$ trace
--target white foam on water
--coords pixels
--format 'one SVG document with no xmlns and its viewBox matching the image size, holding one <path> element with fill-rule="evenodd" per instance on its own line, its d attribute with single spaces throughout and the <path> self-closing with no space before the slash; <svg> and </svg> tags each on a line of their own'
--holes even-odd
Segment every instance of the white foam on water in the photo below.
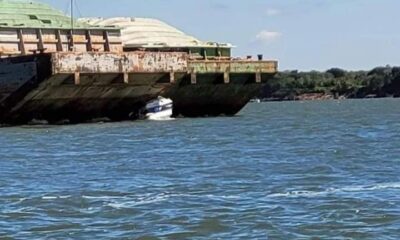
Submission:
<svg viewBox="0 0 400 240">
<path fill-rule="evenodd" d="M 119 209 L 126 208 L 130 208 L 143 205 L 157 203 L 166 201 L 172 198 L 193 196 L 194 195 L 186 194 L 181 194 L 165 193 L 155 194 L 157 195 L 146 194 L 137 196 L 125 201 L 113 201 L 107 204 L 106 205 L 113 208 Z"/>
<path fill-rule="evenodd" d="M 170 198 L 171 196 L 162 195 L 158 195 L 150 198 L 144 199 L 139 198 L 135 200 L 130 200 L 122 202 L 113 202 L 106 205 L 117 209 L 126 208 L 131 208 L 136 206 L 149 204 L 154 203 L 162 202 Z"/>
<path fill-rule="evenodd" d="M 92 196 L 84 195 L 81 197 L 85 199 L 96 200 L 104 200 L 119 199 L 123 199 L 127 197 L 121 196 Z"/>
<path fill-rule="evenodd" d="M 63 196 L 59 196 L 60 199 L 67 199 L 71 197 L 71 195 L 67 195 Z"/>
<path fill-rule="evenodd" d="M 59 198 L 55 196 L 43 196 L 42 199 L 45 200 L 53 200 Z"/>
<path fill-rule="evenodd" d="M 239 200 L 244 199 L 238 195 L 224 195 L 222 196 L 209 194 L 207 195 L 190 194 L 172 193 L 161 193 L 156 195 L 150 194 L 146 194 L 133 197 L 129 200 L 125 201 L 113 201 L 105 205 L 116 209 L 131 208 L 143 205 L 158 203 L 162 202 L 167 201 L 174 198 L 203 198 L 201 199 L 207 198 L 213 200 Z"/>
<path fill-rule="evenodd" d="M 15 203 L 18 204 L 19 204 L 29 199 L 27 198 L 21 198 Z"/>
<path fill-rule="evenodd" d="M 400 183 L 381 183 L 383 184 L 370 185 L 366 185 L 354 186 L 339 188 L 329 188 L 323 191 L 292 191 L 284 193 L 276 193 L 267 195 L 267 197 L 273 198 L 284 197 L 313 197 L 331 194 L 337 194 L 349 192 L 365 192 L 381 190 L 392 189 L 400 189 Z"/>
<path fill-rule="evenodd" d="M 41 198 L 44 200 L 48 200 L 63 199 L 67 199 L 71 197 L 71 195 L 63 195 L 61 196 L 42 196 Z"/>
<path fill-rule="evenodd" d="M 177 119 L 170 117 L 161 117 L 159 118 L 150 118 L 147 120 L 152 121 L 173 121 Z"/>
<path fill-rule="evenodd" d="M 290 191 L 292 192 L 280 193 L 270 194 L 266 197 L 276 198 L 277 197 L 313 197 L 323 195 L 327 193 L 329 191 L 323 191 L 319 192 L 315 191 Z"/>
<path fill-rule="evenodd" d="M 225 195 L 219 196 L 221 195 L 207 194 L 209 195 L 204 195 L 199 197 L 204 197 L 212 200 L 243 200 L 243 196 L 237 195 Z M 196 196 L 197 195 L 190 195 L 192 196 Z M 197 196 L 198 197 L 200 196 Z"/>
</svg>

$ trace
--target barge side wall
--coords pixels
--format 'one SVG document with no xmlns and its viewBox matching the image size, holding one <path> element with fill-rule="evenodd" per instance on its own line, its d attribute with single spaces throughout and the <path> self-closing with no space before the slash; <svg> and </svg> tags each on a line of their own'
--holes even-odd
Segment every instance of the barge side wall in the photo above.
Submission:
<svg viewBox="0 0 400 240">
<path fill-rule="evenodd" d="M 116 53 L 64 53 L 42 54 L 4 59 L 0 59 L 0 87 L 1 91 L 0 110 L 0 123 L 17 124 L 22 124 L 34 119 L 56 122 L 66 119 L 70 122 L 82 122 L 89 121 L 94 118 L 108 118 L 114 121 L 136 118 L 139 111 L 147 102 L 159 96 L 169 97 L 174 100 L 174 114 L 186 117 L 193 117 L 225 115 L 234 115 L 244 107 L 251 98 L 256 96 L 263 85 L 274 73 L 277 66 L 276 62 L 226 61 L 192 61 L 186 53 L 144 52 Z"/>
</svg>

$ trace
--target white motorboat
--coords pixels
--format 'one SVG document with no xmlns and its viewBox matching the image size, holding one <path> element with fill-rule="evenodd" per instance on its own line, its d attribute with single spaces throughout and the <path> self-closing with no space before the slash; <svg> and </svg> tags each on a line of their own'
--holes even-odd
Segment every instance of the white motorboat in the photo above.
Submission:
<svg viewBox="0 0 400 240">
<path fill-rule="evenodd" d="M 168 120 L 172 119 L 173 109 L 173 101 L 170 99 L 159 96 L 158 98 L 147 103 L 145 108 L 146 112 L 146 119 L 153 120 Z"/>
</svg>

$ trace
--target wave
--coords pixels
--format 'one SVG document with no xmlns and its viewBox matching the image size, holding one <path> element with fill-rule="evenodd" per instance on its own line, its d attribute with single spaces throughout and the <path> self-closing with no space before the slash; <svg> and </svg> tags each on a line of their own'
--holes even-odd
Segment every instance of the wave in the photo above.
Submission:
<svg viewBox="0 0 400 240">
<path fill-rule="evenodd" d="M 147 119 L 150 121 L 158 121 L 156 122 L 165 121 L 172 121 L 176 120 L 176 118 L 168 117 L 160 117 L 162 118 L 157 118 Z"/>
<path fill-rule="evenodd" d="M 67 199 L 71 197 L 71 195 L 65 195 L 63 196 L 42 196 L 41 198 L 44 200 L 50 200 L 63 199 Z"/>
<path fill-rule="evenodd" d="M 159 193 L 161 194 L 152 195 L 148 194 L 136 197 L 136 199 L 132 199 L 125 201 L 114 201 L 110 203 L 107 204 L 107 206 L 118 209 L 125 208 L 130 208 L 142 205 L 157 203 L 167 201 L 173 198 L 200 198 L 204 199 L 204 198 L 221 201 L 222 200 L 231 200 L 231 201 L 243 199 L 244 198 L 238 195 L 231 195 L 227 196 L 227 195 L 222 196 L 214 195 L 206 194 L 208 195 L 185 194 L 175 193 Z"/>
<path fill-rule="evenodd" d="M 131 208 L 137 206 L 149 204 L 154 203 L 162 202 L 174 197 L 180 197 L 184 194 L 177 194 L 161 193 L 159 194 L 154 195 L 146 194 L 141 196 L 137 196 L 135 199 L 131 199 L 126 201 L 120 201 L 118 202 L 114 201 L 110 203 L 107 204 L 107 206 L 118 209 L 125 208 Z"/>
<path fill-rule="evenodd" d="M 93 196 L 83 195 L 82 198 L 90 200 L 104 200 L 119 199 L 123 199 L 128 197 L 124 196 Z"/>
<path fill-rule="evenodd" d="M 302 190 L 286 192 L 287 193 L 276 193 L 267 195 L 267 197 L 275 198 L 278 197 L 313 197 L 332 194 L 336 194 L 356 192 L 366 192 L 379 190 L 392 189 L 400 189 L 400 183 L 381 183 L 383 184 L 370 185 L 366 185 L 354 186 L 339 188 L 329 188 L 325 190 L 321 191 L 302 191 Z"/>
</svg>

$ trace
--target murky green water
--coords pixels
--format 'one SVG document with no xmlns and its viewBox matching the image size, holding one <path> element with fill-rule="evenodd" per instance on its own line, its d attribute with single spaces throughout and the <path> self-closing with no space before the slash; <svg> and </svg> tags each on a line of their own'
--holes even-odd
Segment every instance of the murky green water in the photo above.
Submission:
<svg viewBox="0 0 400 240">
<path fill-rule="evenodd" d="M 113 124 L 93 124 L 69 126 L 52 126 L 0 128 L 0 238 L 21 239 L 150 239 L 312 239 L 400 239 L 400 99 L 346 101 L 267 103 L 249 105 L 239 116 L 232 118 L 186 119 L 164 122 L 129 122 Z"/>
</svg>

